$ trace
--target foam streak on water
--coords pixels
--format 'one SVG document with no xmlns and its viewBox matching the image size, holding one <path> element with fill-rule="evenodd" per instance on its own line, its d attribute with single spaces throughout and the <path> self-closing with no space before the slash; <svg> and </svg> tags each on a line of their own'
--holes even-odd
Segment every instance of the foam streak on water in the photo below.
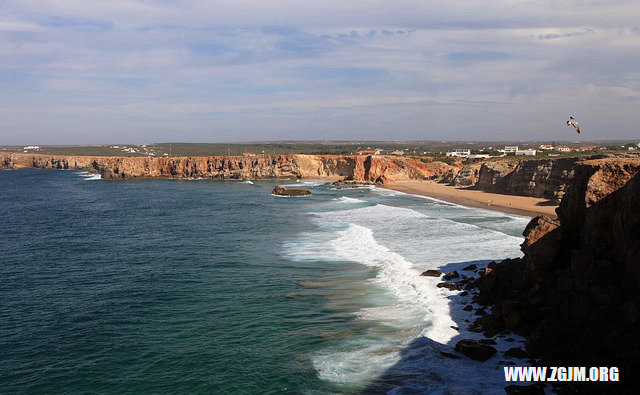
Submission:
<svg viewBox="0 0 640 395">
<path fill-rule="evenodd" d="M 520 256 L 519 245 L 523 239 L 517 234 L 527 222 L 527 218 L 468 208 L 437 201 L 428 201 L 404 194 L 396 194 L 382 189 L 372 198 L 362 199 L 343 196 L 317 208 L 312 217 L 320 230 L 316 233 L 301 234 L 298 240 L 285 244 L 287 257 L 294 260 L 316 260 L 329 262 L 352 261 L 375 269 L 376 277 L 360 287 L 361 295 L 354 295 L 355 299 L 361 298 L 363 306 L 352 313 L 369 328 L 366 336 L 336 343 L 331 347 L 318 352 L 314 358 L 314 365 L 323 380 L 355 387 L 361 386 L 393 367 L 405 364 L 401 354 L 419 338 L 448 351 L 446 345 L 461 333 L 451 327 L 460 326 L 452 317 L 450 295 L 457 293 L 435 287 L 441 279 L 419 276 L 423 270 L 441 268 L 466 262 Z M 495 374 L 496 364 L 488 363 L 478 370 L 489 370 L 494 379 L 489 382 L 464 380 L 470 369 L 466 360 L 459 361 L 445 360 L 434 350 L 420 351 L 420 362 L 412 368 L 414 372 L 425 368 L 436 375 L 438 380 L 449 381 L 449 389 L 467 390 L 500 389 L 500 376 Z M 423 390 L 435 383 L 427 383 Z M 457 380 L 452 374 L 461 375 Z M 468 338 L 476 335 L 466 333 Z"/>
</svg>

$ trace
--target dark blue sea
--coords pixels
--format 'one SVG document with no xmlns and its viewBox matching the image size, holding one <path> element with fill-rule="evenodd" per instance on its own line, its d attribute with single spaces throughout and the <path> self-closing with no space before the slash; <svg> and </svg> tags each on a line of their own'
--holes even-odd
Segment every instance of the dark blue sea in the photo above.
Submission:
<svg viewBox="0 0 640 395">
<path fill-rule="evenodd" d="M 278 181 L 312 189 L 313 196 L 287 198 L 270 195 L 277 181 L 158 180 L 104 181 L 80 171 L 21 170 L 0 172 L 0 392 L 7 393 L 149 393 L 342 393 L 399 391 L 452 393 L 501 391 L 504 384 L 497 357 L 485 363 L 443 357 L 440 351 L 452 352 L 454 342 L 462 337 L 480 336 L 466 331 L 464 304 L 453 292 L 434 286 L 440 280 L 419 275 L 428 268 L 459 269 L 470 262 L 520 256 L 521 233 L 529 218 L 470 208 L 380 188 L 338 189 L 312 181 Z"/>
</svg>

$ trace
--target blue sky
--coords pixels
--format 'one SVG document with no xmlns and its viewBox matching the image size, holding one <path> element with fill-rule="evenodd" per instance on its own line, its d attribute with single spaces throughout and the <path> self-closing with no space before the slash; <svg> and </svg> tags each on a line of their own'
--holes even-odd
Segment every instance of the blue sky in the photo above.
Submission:
<svg viewBox="0 0 640 395">
<path fill-rule="evenodd" d="M 582 122 L 582 139 L 640 139 L 640 8 L 637 1 L 572 0 L 556 1 L 378 1 L 306 1 L 300 0 L 172 1 L 0 0 L 0 144 L 55 144 L 144 143 L 168 141 L 215 142 L 296 139 L 395 140 L 399 139 L 496 140 L 563 140 L 577 137 L 564 123 L 570 114 Z"/>
</svg>

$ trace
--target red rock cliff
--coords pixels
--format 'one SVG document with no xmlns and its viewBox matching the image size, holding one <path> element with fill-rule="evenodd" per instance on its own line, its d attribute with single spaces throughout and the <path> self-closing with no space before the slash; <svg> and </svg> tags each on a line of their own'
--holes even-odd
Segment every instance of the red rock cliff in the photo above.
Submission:
<svg viewBox="0 0 640 395">
<path fill-rule="evenodd" d="M 31 154 L 5 154 L 0 160 L 0 168 L 7 169 L 30 168 L 61 169 L 75 169 L 88 168 L 91 172 L 99 174 L 106 179 L 122 179 L 148 177 L 157 178 L 231 178 L 235 179 L 276 178 L 348 178 L 356 181 L 376 183 L 418 179 L 440 179 L 451 167 L 443 162 L 424 162 L 414 159 L 379 156 L 309 155 L 272 155 L 253 157 L 225 157 L 221 156 L 156 158 L 144 157 L 94 157 L 72 156 L 54 156 Z"/>
</svg>

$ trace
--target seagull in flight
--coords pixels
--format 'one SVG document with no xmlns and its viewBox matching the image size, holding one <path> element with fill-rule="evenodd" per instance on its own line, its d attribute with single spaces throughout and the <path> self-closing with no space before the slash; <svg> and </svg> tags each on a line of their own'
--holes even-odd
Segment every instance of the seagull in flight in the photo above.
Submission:
<svg viewBox="0 0 640 395">
<path fill-rule="evenodd" d="M 570 118 L 566 123 L 567 126 L 573 126 L 578 134 L 580 134 L 580 128 L 579 124 L 576 119 L 571 116 L 570 117 Z"/>
</svg>

